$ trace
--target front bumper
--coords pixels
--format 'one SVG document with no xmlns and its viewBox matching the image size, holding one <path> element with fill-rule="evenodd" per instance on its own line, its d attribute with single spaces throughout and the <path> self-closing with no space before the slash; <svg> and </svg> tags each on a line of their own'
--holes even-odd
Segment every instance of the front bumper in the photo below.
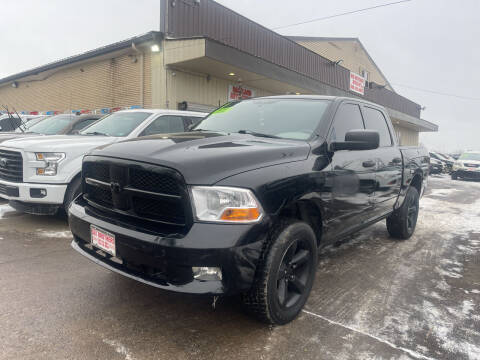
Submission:
<svg viewBox="0 0 480 360">
<path fill-rule="evenodd" d="M 12 200 L 24 203 L 45 204 L 52 204 L 59 205 L 63 204 L 65 193 L 67 188 L 67 184 L 54 184 L 32 183 L 21 183 L 9 182 L 4 180 L 0 180 L 0 197 L 8 200 Z M 40 194 L 40 190 L 45 190 L 46 194 L 44 196 Z"/>
<path fill-rule="evenodd" d="M 265 222 L 253 225 L 241 224 L 237 225 L 194 223 L 186 235 L 182 236 L 173 234 L 166 236 L 149 233 L 101 219 L 90 211 L 80 196 L 69 208 L 69 224 L 74 237 L 72 247 L 85 257 L 108 269 L 133 279 L 161 289 L 194 294 L 230 295 L 248 290 L 253 282 L 257 265 L 267 233 Z M 112 257 L 93 247 L 90 241 L 90 228 L 91 224 L 115 235 L 116 257 Z M 193 278 L 192 267 L 220 267 L 222 271 L 222 280 L 203 281 Z"/>
</svg>

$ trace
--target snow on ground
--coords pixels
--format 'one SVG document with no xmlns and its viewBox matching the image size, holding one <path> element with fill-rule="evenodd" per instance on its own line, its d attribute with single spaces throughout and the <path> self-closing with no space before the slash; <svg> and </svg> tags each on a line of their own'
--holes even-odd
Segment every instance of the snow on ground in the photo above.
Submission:
<svg viewBox="0 0 480 360">
<path fill-rule="evenodd" d="M 134 360 L 134 358 L 128 348 L 127 348 L 122 344 L 119 341 L 115 340 L 104 339 L 103 342 L 108 345 L 114 348 L 115 351 L 119 354 L 124 356 L 125 360 Z"/>
<path fill-rule="evenodd" d="M 1 204 L 0 207 L 0 219 L 5 217 L 16 212 L 12 207 L 7 204 Z"/>
<path fill-rule="evenodd" d="M 464 278 L 469 275 L 467 268 L 470 261 L 477 262 L 480 255 L 480 183 L 462 182 L 453 182 L 448 178 L 435 178 L 435 189 L 430 189 L 420 202 L 420 214 L 416 231 L 411 239 L 392 244 L 380 239 L 383 235 L 375 236 L 380 231 L 359 235 L 350 243 L 341 246 L 341 251 L 348 251 L 349 247 L 355 246 L 357 251 L 363 247 L 376 247 L 372 250 L 387 256 L 385 265 L 379 262 L 378 266 L 383 266 L 393 273 L 376 279 L 380 291 L 370 291 L 359 297 L 357 312 L 344 325 L 391 343 L 414 352 L 410 356 L 431 358 L 480 359 L 480 316 L 479 295 L 480 277 L 477 282 Z M 473 192 L 478 192 L 477 200 L 465 203 L 460 200 Z M 330 256 L 340 249 L 326 249 Z M 319 263 L 321 267 L 331 261 L 327 258 Z M 371 237 L 363 244 L 365 236 Z"/>
<path fill-rule="evenodd" d="M 49 231 L 41 229 L 37 229 L 38 234 L 39 234 L 44 237 L 57 238 L 71 238 L 73 237 L 71 231 L 67 230 L 68 231 Z"/>
</svg>

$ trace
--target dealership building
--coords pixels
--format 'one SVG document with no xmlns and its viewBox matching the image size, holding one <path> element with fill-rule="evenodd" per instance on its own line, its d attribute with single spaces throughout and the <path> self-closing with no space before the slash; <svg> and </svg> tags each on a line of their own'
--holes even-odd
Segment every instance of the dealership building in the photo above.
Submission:
<svg viewBox="0 0 480 360">
<path fill-rule="evenodd" d="M 211 0 L 161 0 L 161 31 L 154 31 L 0 79 L 0 103 L 25 113 L 88 112 L 106 113 L 124 108 L 163 108 L 208 111 L 234 99 L 282 94 L 314 94 L 358 97 L 383 105 L 388 110 L 402 145 L 418 145 L 420 132 L 438 131 L 438 126 L 420 118 L 421 106 L 397 93 L 357 38 L 284 37 Z"/>
</svg>

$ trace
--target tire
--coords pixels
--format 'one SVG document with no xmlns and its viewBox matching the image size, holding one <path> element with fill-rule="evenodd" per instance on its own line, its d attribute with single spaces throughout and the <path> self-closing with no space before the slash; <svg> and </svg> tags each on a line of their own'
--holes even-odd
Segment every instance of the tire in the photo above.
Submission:
<svg viewBox="0 0 480 360">
<path fill-rule="evenodd" d="M 306 223 L 298 221 L 283 221 L 277 232 L 272 236 L 272 240 L 266 248 L 258 265 L 255 279 L 250 291 L 243 295 L 243 301 L 248 311 L 261 321 L 269 324 L 280 325 L 288 323 L 296 318 L 307 300 L 314 282 L 317 262 L 317 243 L 315 234 L 311 227 Z"/>
<path fill-rule="evenodd" d="M 451 175 L 451 179 L 453 180 L 457 180 L 458 179 L 458 175 L 456 173 L 452 173 Z"/>
<path fill-rule="evenodd" d="M 65 195 L 63 204 L 63 208 L 66 214 L 68 215 L 68 206 L 69 208 L 71 202 L 81 193 L 81 177 L 77 175 L 70 183 L 67 188 Z"/>
<path fill-rule="evenodd" d="M 410 186 L 408 190 L 404 201 L 401 207 L 394 211 L 387 219 L 386 223 L 388 232 L 394 238 L 406 240 L 412 236 L 415 230 L 419 211 L 419 194 L 416 188 Z"/>
</svg>

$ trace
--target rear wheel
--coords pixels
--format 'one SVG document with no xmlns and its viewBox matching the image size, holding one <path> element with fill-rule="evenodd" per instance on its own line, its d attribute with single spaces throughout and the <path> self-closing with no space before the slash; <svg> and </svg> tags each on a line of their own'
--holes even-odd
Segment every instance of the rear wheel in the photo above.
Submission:
<svg viewBox="0 0 480 360">
<path fill-rule="evenodd" d="M 416 188 L 411 186 L 408 190 L 404 201 L 401 207 L 394 211 L 387 219 L 387 228 L 390 235 L 395 238 L 402 239 L 409 239 L 414 233 L 418 217 L 419 209 L 419 194 Z"/>
<path fill-rule="evenodd" d="M 266 250 L 258 267 L 257 275 L 251 290 L 243 296 L 244 303 L 249 311 L 262 321 L 272 324 L 285 324 L 295 319 L 303 307 L 310 293 L 314 280 L 317 262 L 317 250 L 316 237 L 311 227 L 303 222 L 288 222 L 280 227 L 280 231 L 275 235 L 270 245 Z"/>
</svg>

